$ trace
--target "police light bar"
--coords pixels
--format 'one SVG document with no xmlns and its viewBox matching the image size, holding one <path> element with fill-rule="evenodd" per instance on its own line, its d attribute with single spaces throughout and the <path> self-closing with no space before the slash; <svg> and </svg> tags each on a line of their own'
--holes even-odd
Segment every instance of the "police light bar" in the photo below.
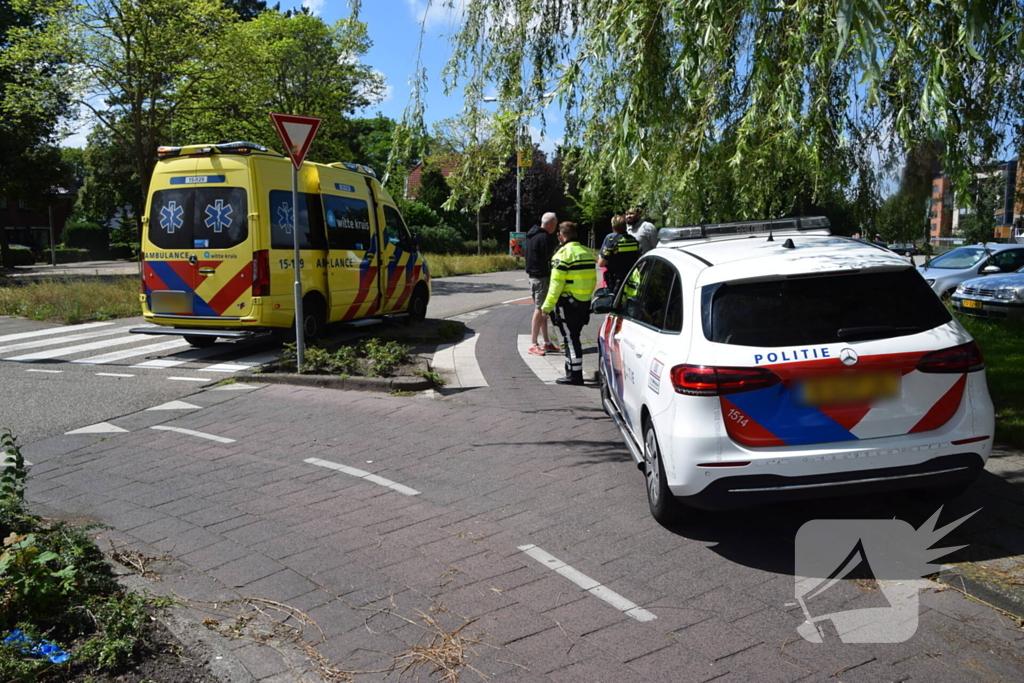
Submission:
<svg viewBox="0 0 1024 683">
<path fill-rule="evenodd" d="M 336 162 L 328 165 L 337 168 L 344 168 L 348 170 L 370 176 L 376 178 L 376 174 L 372 168 L 364 165 L 347 162 Z"/>
<path fill-rule="evenodd" d="M 664 228 L 659 231 L 659 242 L 705 239 L 720 237 L 736 237 L 773 234 L 819 232 L 819 234 L 831 234 L 829 220 L 823 216 L 800 217 L 760 221 L 748 221 L 681 227 Z"/>
</svg>

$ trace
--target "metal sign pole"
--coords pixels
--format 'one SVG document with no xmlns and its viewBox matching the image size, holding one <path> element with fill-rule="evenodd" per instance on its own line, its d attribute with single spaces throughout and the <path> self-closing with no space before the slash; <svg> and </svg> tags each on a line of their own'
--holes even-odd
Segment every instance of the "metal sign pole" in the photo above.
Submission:
<svg viewBox="0 0 1024 683">
<path fill-rule="evenodd" d="M 292 163 L 292 220 L 294 255 L 293 270 L 295 274 L 294 291 L 295 324 L 296 336 L 296 373 L 301 374 L 304 361 L 304 354 L 305 350 L 304 337 L 300 252 L 298 217 L 298 176 L 296 167 Z"/>
</svg>

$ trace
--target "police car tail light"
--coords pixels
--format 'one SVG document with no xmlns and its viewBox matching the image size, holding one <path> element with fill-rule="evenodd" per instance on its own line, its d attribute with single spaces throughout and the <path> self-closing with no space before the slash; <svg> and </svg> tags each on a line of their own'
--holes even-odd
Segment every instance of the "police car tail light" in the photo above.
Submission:
<svg viewBox="0 0 1024 683">
<path fill-rule="evenodd" d="M 916 370 L 926 373 L 963 373 L 976 371 L 984 369 L 984 364 L 982 352 L 976 342 L 972 341 L 964 344 L 932 352 L 922 357 L 916 365 Z"/>
<path fill-rule="evenodd" d="M 253 269 L 252 296 L 269 296 L 270 292 L 270 280 L 269 253 L 266 249 L 254 252 L 253 265 Z"/>
<path fill-rule="evenodd" d="M 677 393 L 694 396 L 719 396 L 758 390 L 770 387 L 782 381 L 779 376 L 767 368 L 725 367 L 679 365 L 672 368 L 670 375 L 674 389 Z"/>
</svg>

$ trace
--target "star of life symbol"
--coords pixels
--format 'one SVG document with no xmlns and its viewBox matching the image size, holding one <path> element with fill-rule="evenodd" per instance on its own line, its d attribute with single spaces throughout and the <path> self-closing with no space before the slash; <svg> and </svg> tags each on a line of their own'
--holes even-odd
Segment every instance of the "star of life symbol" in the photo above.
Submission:
<svg viewBox="0 0 1024 683">
<path fill-rule="evenodd" d="M 278 208 L 277 212 L 278 216 L 278 222 L 284 230 L 286 234 L 292 234 L 294 222 L 293 221 L 294 213 L 290 206 L 287 202 L 283 202 Z"/>
<path fill-rule="evenodd" d="M 183 223 L 183 211 L 182 207 L 178 206 L 175 201 L 171 201 L 166 205 L 161 207 L 159 224 L 161 228 L 171 234 L 182 227 Z"/>
<path fill-rule="evenodd" d="M 795 597 L 802 610 L 807 620 L 796 629 L 804 639 L 813 643 L 822 643 L 826 636 L 824 623 L 831 622 L 842 643 L 898 643 L 907 641 L 917 632 L 919 613 L 919 592 L 932 584 L 920 577 L 939 571 L 942 566 L 931 561 L 967 546 L 932 548 L 945 535 L 975 514 L 977 510 L 938 529 L 934 528 L 941 512 L 941 507 L 916 530 L 906 521 L 894 519 L 812 520 L 801 526 L 796 536 Z M 888 602 L 888 606 L 853 608 L 812 617 L 813 600 L 856 570 L 860 579 L 866 573 L 876 580 L 882 598 Z"/>
<path fill-rule="evenodd" d="M 224 228 L 230 228 L 233 219 L 230 216 L 233 211 L 233 207 L 229 204 L 225 206 L 222 199 L 216 199 L 214 205 L 209 205 L 205 208 L 206 216 L 205 225 L 209 228 L 213 228 L 214 232 L 221 233 Z"/>
</svg>

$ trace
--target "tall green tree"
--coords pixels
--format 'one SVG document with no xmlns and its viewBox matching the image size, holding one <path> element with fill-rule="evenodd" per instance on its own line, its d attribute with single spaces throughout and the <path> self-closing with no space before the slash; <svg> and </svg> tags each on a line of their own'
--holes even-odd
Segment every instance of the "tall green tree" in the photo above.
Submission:
<svg viewBox="0 0 1024 683">
<path fill-rule="evenodd" d="M 179 142 L 208 142 L 246 140 L 277 149 L 282 146 L 267 114 L 277 112 L 321 117 L 323 121 L 308 155 L 309 159 L 325 162 L 357 160 L 355 135 L 366 131 L 353 125 L 351 119 L 355 111 L 379 101 L 384 87 L 383 77 L 360 60 L 372 46 L 363 23 L 354 15 L 330 26 L 317 16 L 301 12 L 289 15 L 267 10 L 250 21 L 237 23 L 222 36 L 223 49 L 204 65 L 211 77 L 186 94 L 174 120 L 174 137 Z"/>
<path fill-rule="evenodd" d="M 463 116 L 442 121 L 435 126 L 435 140 L 442 159 L 454 159 L 455 165 L 447 179 L 451 194 L 442 207 L 447 210 L 458 210 L 467 215 L 474 217 L 476 225 L 477 253 L 482 254 L 483 231 L 482 214 L 483 208 L 490 202 L 493 185 L 505 172 L 504 160 L 506 155 L 487 123 L 487 118 L 476 106 L 465 111 Z"/>
<path fill-rule="evenodd" d="M 21 201 L 40 207 L 47 205 L 60 185 L 66 189 L 70 181 L 70 165 L 65 164 L 57 144 L 61 119 L 70 114 L 69 99 L 66 83 L 68 65 L 64 55 L 58 51 L 50 50 L 28 53 L 15 48 L 23 42 L 35 40 L 52 29 L 53 18 L 44 1 L 0 0 L 0 196 L 8 201 Z M 7 231 L 0 224 L 0 264 L 10 267 Z"/>
<path fill-rule="evenodd" d="M 155 151 L 170 120 L 174 117 L 181 102 L 187 100 L 191 93 L 214 77 L 206 65 L 217 62 L 225 44 L 220 36 L 238 18 L 233 11 L 224 8 L 220 0 L 51 0 L 45 3 L 48 19 L 46 30 L 24 36 L 12 44 L 12 51 L 27 60 L 40 55 L 62 54 L 73 67 L 65 71 L 66 85 L 74 94 L 72 103 L 85 109 L 95 125 L 109 132 L 112 141 L 130 151 L 134 169 L 130 206 L 139 213 L 155 160 Z"/>
<path fill-rule="evenodd" d="M 468 104 L 490 83 L 509 112 L 522 111 L 552 90 L 566 121 L 566 144 L 579 152 L 573 161 L 588 189 L 602 186 L 590 180 L 604 172 L 614 175 L 631 194 L 652 199 L 668 198 L 675 207 L 698 201 L 705 220 L 779 216 L 793 209 L 785 192 L 795 182 L 806 183 L 813 198 L 829 193 L 866 200 L 856 187 L 858 178 L 870 178 L 873 162 L 866 150 L 877 147 L 898 158 L 924 140 L 941 141 L 943 166 L 961 188 L 966 186 L 976 161 L 990 158 L 1009 135 L 1024 136 L 1021 114 L 1024 109 L 1024 17 L 1019 0 L 881 3 L 870 0 L 707 0 L 466 0 L 463 24 L 455 38 L 445 85 L 450 92 L 462 87 Z M 731 202 L 706 202 L 702 190 L 711 183 L 729 188 Z M 406 124 L 415 129 L 420 106 L 413 99 Z"/>
<path fill-rule="evenodd" d="M 971 208 L 968 213 L 964 214 L 959 221 L 959 230 L 967 244 L 985 243 L 993 241 L 996 223 L 995 212 L 1002 207 L 1003 196 L 1006 180 L 1002 173 L 989 171 L 981 174 L 975 179 L 970 188 L 970 195 L 972 199 Z"/>
</svg>

